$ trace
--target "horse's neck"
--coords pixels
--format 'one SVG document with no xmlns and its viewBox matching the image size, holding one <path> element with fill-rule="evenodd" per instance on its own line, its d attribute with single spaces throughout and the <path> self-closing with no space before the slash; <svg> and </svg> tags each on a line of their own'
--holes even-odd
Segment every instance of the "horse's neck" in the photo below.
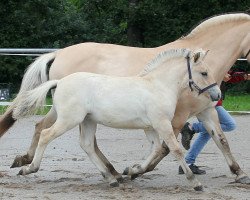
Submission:
<svg viewBox="0 0 250 200">
<path fill-rule="evenodd" d="M 209 51 L 205 59 L 205 61 L 209 66 L 214 77 L 217 82 L 221 82 L 224 76 L 229 70 L 232 66 L 243 53 L 244 45 L 243 47 L 242 42 L 247 35 L 250 31 L 249 23 L 241 24 L 237 24 L 233 25 L 229 23 L 225 24 L 216 26 L 218 27 L 211 28 L 192 37 L 185 39 L 180 39 L 165 45 L 158 48 L 163 50 L 174 48 L 187 48 L 194 49 L 201 48 L 205 50 L 209 50 Z M 245 44 L 249 46 L 250 44 Z"/>
</svg>

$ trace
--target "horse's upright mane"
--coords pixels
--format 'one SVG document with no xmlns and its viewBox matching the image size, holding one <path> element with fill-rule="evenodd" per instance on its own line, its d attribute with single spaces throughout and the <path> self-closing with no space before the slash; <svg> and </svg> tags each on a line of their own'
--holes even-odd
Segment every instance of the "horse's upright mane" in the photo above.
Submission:
<svg viewBox="0 0 250 200">
<path fill-rule="evenodd" d="M 164 62 L 172 58 L 182 57 L 186 57 L 190 52 L 190 50 L 185 48 L 180 48 L 182 49 L 172 49 L 164 51 L 158 54 L 154 59 L 149 62 L 139 74 L 139 76 L 144 76 L 155 69 L 159 66 Z"/>
<path fill-rule="evenodd" d="M 226 14 L 214 16 L 210 18 L 206 19 L 205 20 L 201 22 L 189 33 L 185 36 L 180 39 L 188 39 L 192 37 L 193 37 L 198 34 L 202 31 L 204 31 L 213 26 L 216 26 L 224 23 L 236 21 L 245 21 L 250 20 L 250 15 L 245 13 L 228 13 L 230 14 Z"/>
</svg>

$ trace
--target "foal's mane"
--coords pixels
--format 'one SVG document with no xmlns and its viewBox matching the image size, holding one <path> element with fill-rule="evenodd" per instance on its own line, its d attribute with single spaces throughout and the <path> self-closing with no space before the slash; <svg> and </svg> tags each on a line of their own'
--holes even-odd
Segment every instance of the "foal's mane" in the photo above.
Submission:
<svg viewBox="0 0 250 200">
<path fill-rule="evenodd" d="M 185 48 L 180 48 L 182 49 L 172 49 L 164 51 L 158 54 L 154 59 L 149 62 L 139 74 L 139 76 L 144 76 L 148 74 L 150 72 L 154 70 L 159 67 L 162 63 L 173 58 L 182 57 L 186 57 L 190 52 L 190 50 Z"/>
<path fill-rule="evenodd" d="M 215 26 L 217 26 L 224 23 L 241 21 L 245 21 L 250 20 L 250 15 L 245 13 L 229 13 L 231 14 L 226 14 L 214 16 L 210 18 L 206 19 L 202 21 L 193 29 L 187 35 L 180 38 L 181 39 L 188 39 L 193 37 L 200 33 L 200 32 L 205 31 L 209 28 Z"/>
</svg>

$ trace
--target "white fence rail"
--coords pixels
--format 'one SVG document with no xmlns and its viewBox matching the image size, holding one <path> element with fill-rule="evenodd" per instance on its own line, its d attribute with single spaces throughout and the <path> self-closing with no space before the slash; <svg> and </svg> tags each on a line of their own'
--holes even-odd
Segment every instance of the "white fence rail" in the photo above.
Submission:
<svg viewBox="0 0 250 200">
<path fill-rule="evenodd" d="M 40 56 L 41 54 L 48 53 L 58 50 L 60 49 L 52 48 L 39 48 L 41 49 L 33 48 L 0 48 L 0 55 L 17 56 Z"/>
</svg>

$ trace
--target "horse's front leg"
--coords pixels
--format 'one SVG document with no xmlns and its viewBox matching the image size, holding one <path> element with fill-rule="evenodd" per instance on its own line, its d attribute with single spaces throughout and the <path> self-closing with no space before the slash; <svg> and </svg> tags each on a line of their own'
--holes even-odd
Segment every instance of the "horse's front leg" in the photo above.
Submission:
<svg viewBox="0 0 250 200">
<path fill-rule="evenodd" d="M 147 138 L 151 145 L 151 151 L 149 155 L 145 161 L 142 165 L 136 164 L 132 167 L 128 167 L 124 170 L 123 174 L 126 175 L 130 175 L 131 177 L 131 179 L 133 179 L 137 177 L 141 174 L 143 174 L 147 172 L 152 171 L 155 167 L 169 152 L 169 150 L 167 146 L 163 147 L 161 144 L 158 133 L 157 133 L 153 130 L 144 130 L 145 134 L 146 134 Z"/>
<path fill-rule="evenodd" d="M 230 169 L 233 174 L 237 175 L 236 179 L 236 183 L 237 182 L 245 184 L 250 184 L 250 180 L 248 176 L 242 171 L 239 165 L 234 158 L 232 154 L 227 140 L 222 130 L 219 122 L 218 115 L 215 109 L 216 108 L 209 108 L 204 111 L 198 114 L 197 117 L 203 124 L 206 129 L 218 147 L 222 152 L 228 164 Z"/>
<path fill-rule="evenodd" d="M 47 114 L 41 121 L 36 124 L 35 129 L 35 133 L 33 136 L 31 144 L 28 151 L 25 155 L 17 155 L 13 162 L 13 163 L 11 166 L 11 168 L 20 167 L 31 163 L 33 159 L 37 146 L 39 141 L 40 135 L 43 129 L 49 128 L 55 122 L 56 118 L 55 114 L 52 110 L 54 109 L 52 107 L 51 109 Z"/>
<path fill-rule="evenodd" d="M 183 153 L 177 140 L 173 130 L 171 122 L 165 119 L 163 119 L 158 122 L 154 123 L 153 126 L 156 131 L 163 139 L 169 148 L 171 153 L 173 153 L 173 154 L 183 169 L 183 170 L 186 175 L 186 177 L 188 180 L 193 186 L 196 191 L 200 191 L 204 189 L 203 188 L 201 184 L 196 178 L 195 176 L 190 169 L 185 161 Z"/>
</svg>

